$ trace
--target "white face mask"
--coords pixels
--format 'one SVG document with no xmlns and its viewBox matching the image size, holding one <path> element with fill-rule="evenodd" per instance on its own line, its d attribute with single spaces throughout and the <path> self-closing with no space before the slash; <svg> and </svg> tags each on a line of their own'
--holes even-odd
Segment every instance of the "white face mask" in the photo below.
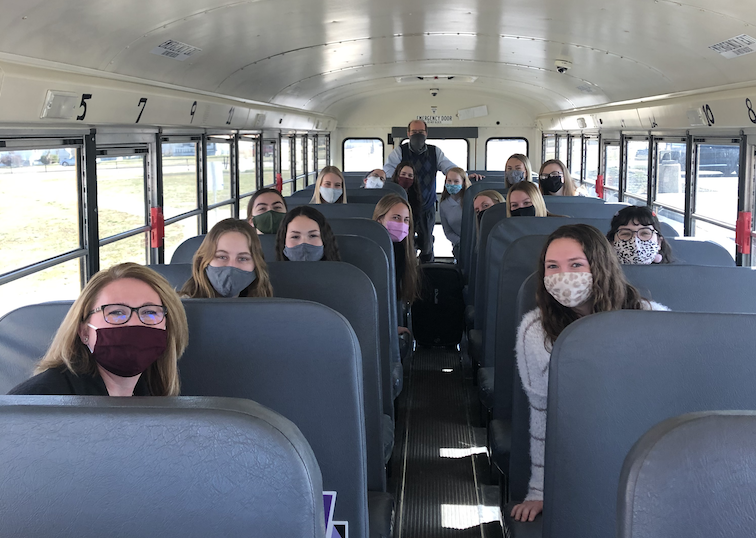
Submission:
<svg viewBox="0 0 756 538">
<path fill-rule="evenodd" d="M 320 187 L 320 195 L 322 199 L 328 203 L 334 203 L 341 196 L 343 192 L 341 188 L 336 188 Z"/>
<path fill-rule="evenodd" d="M 371 175 L 366 179 L 365 188 L 370 189 L 378 189 L 384 187 L 384 181 L 380 177 L 375 175 Z"/>
<path fill-rule="evenodd" d="M 584 303 L 590 298 L 592 289 L 593 281 L 592 273 L 588 272 L 564 272 L 550 275 L 544 277 L 544 284 L 546 289 L 553 298 L 565 307 L 573 308 Z"/>
<path fill-rule="evenodd" d="M 622 264 L 639 264 L 646 265 L 654 262 L 659 252 L 660 247 L 657 240 L 652 239 L 643 241 L 634 235 L 633 239 L 626 241 L 619 239 L 615 239 L 613 246 Z"/>
</svg>

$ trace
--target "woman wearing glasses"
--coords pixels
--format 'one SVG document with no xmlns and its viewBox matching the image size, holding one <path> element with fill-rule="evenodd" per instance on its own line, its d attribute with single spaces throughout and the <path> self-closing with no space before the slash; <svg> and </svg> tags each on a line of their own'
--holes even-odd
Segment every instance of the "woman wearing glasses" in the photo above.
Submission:
<svg viewBox="0 0 756 538">
<path fill-rule="evenodd" d="M 638 264 L 647 265 L 653 263 L 670 263 L 672 259 L 671 248 L 660 233 L 660 224 L 658 219 L 648 206 L 630 206 L 617 212 L 611 222 L 607 238 L 613 246 L 622 264 Z"/>
<path fill-rule="evenodd" d="M 559 159 L 552 159 L 543 163 L 539 172 L 539 188 L 544 196 L 550 195 L 561 196 L 578 196 L 574 183 L 566 166 Z"/>
<path fill-rule="evenodd" d="M 186 316 L 178 295 L 166 280 L 151 269 L 132 263 L 123 263 L 97 273 L 88 283 L 65 317 L 49 349 L 35 370 L 35 376 L 11 390 L 10 394 L 131 396 L 136 395 L 174 396 L 179 394 L 179 381 L 177 363 L 188 342 L 188 329 Z"/>
</svg>

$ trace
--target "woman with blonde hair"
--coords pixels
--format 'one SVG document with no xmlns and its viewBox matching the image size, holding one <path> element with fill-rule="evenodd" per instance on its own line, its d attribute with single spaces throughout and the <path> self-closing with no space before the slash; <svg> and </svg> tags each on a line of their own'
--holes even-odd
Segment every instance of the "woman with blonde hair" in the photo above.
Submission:
<svg viewBox="0 0 756 538">
<path fill-rule="evenodd" d="M 439 208 L 442 227 L 447 238 L 452 244 L 453 255 L 456 259 L 458 256 L 462 218 L 462 200 L 467 189 L 471 184 L 465 171 L 458 167 L 453 167 L 448 170 L 446 174 L 445 187 L 440 199 Z"/>
<path fill-rule="evenodd" d="M 529 159 L 526 155 L 517 153 L 510 156 L 505 165 L 505 182 L 508 188 L 522 181 L 531 181 L 532 173 L 532 167 Z"/>
<path fill-rule="evenodd" d="M 314 189 L 314 193 L 310 203 L 314 204 L 337 203 L 347 203 L 347 196 L 344 177 L 342 173 L 338 167 L 329 165 L 323 168 L 318 175 Z"/>
<path fill-rule="evenodd" d="M 382 198 L 376 205 L 373 215 L 373 220 L 378 222 L 386 228 L 392 240 L 395 257 L 397 299 L 410 303 L 414 302 L 419 296 L 419 271 L 414 243 L 414 224 L 412 211 L 407 200 L 396 194 L 390 194 Z"/>
<path fill-rule="evenodd" d="M 538 187 L 534 183 L 524 181 L 514 185 L 508 190 L 506 199 L 507 209 L 507 217 L 528 216 L 544 217 L 549 216 L 544 199 Z"/>
<path fill-rule="evenodd" d="M 99 272 L 92 277 L 66 315 L 47 352 L 35 369 L 35 376 L 11 390 L 10 394 L 62 395 L 158 396 L 177 396 L 180 388 L 177 363 L 188 342 L 188 328 L 186 314 L 178 296 L 169 283 L 153 270 L 135 263 L 123 263 Z"/>
<path fill-rule="evenodd" d="M 191 298 L 239 297 L 273 297 L 273 292 L 258 236 L 254 228 L 246 221 L 232 218 L 228 218 L 217 223 L 206 236 L 192 260 L 192 276 L 183 286 L 180 293 L 184 296 Z"/>
<path fill-rule="evenodd" d="M 539 172 L 539 187 L 543 195 L 570 196 L 578 196 L 577 192 L 569 171 L 562 161 L 554 158 L 543 163 Z"/>
</svg>

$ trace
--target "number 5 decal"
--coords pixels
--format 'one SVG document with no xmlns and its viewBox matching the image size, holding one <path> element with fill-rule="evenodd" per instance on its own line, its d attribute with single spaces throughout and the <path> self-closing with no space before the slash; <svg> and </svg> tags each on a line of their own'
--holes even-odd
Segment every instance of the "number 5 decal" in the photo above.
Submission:
<svg viewBox="0 0 756 538">
<path fill-rule="evenodd" d="M 140 106 L 142 107 L 137 119 L 135 123 L 139 123 L 139 122 L 146 107 L 146 102 L 147 104 L 148 99 L 144 97 L 142 97 L 138 103 L 138 107 Z"/>
<path fill-rule="evenodd" d="M 77 116 L 77 120 L 82 122 L 85 118 L 87 113 L 87 105 L 86 100 L 87 100 L 92 98 L 92 94 L 83 94 L 81 100 L 81 101 L 79 106 L 84 108 L 84 109 L 81 115 Z"/>
</svg>

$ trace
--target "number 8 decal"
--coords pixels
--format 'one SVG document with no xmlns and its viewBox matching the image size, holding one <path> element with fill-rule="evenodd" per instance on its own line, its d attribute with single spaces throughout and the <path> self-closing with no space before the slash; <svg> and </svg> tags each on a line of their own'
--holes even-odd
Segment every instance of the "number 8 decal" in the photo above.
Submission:
<svg viewBox="0 0 756 538">
<path fill-rule="evenodd" d="M 708 126 L 711 126 L 715 124 L 715 120 L 713 112 L 710 106 L 711 105 L 706 104 L 705 106 L 704 104 L 703 110 Z"/>
<path fill-rule="evenodd" d="M 756 124 L 756 111 L 754 111 L 752 103 L 750 99 L 751 98 L 746 98 L 745 102 L 748 112 L 749 119 L 752 123 Z"/>
</svg>

